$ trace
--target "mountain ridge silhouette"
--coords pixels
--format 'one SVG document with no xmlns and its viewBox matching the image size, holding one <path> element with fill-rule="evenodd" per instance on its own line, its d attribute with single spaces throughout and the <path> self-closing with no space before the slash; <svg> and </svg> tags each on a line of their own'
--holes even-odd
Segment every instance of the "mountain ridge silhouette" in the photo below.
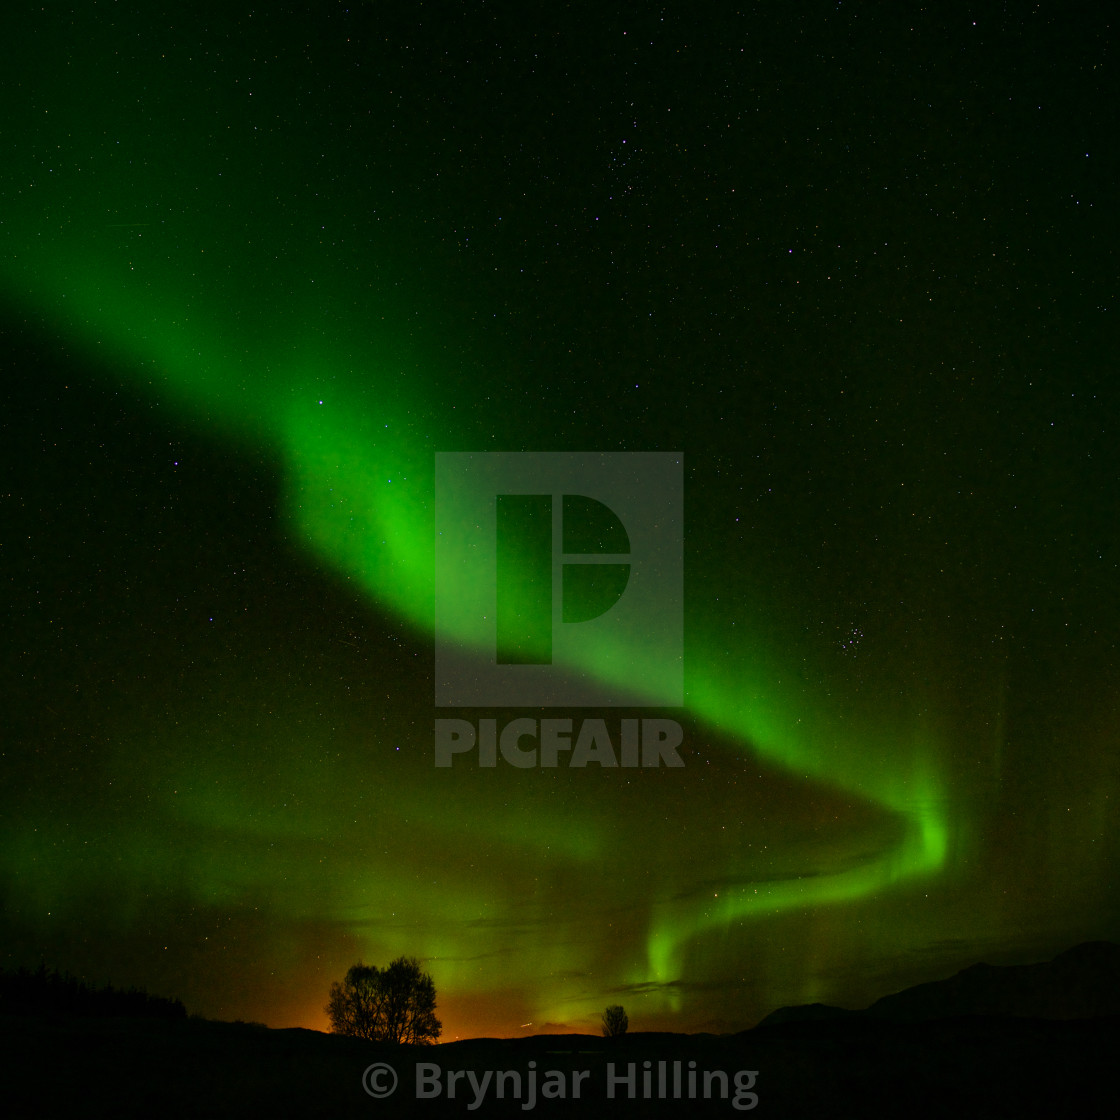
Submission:
<svg viewBox="0 0 1120 1120">
<path fill-rule="evenodd" d="M 755 1029 L 790 1023 L 848 1021 L 924 1022 L 937 1019 L 971 1016 L 1068 1020 L 1120 1016 L 1120 945 L 1106 941 L 1090 941 L 1069 948 L 1047 961 L 1020 965 L 993 965 L 980 962 L 969 966 L 944 979 L 921 983 L 882 997 L 860 1011 L 818 1003 L 781 1007 L 762 1019 Z"/>
</svg>

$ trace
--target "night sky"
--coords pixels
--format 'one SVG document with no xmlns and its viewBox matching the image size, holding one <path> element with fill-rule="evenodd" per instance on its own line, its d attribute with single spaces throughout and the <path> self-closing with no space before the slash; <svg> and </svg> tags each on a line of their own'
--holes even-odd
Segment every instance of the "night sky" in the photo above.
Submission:
<svg viewBox="0 0 1120 1120">
<path fill-rule="evenodd" d="M 1085 939 L 1120 939 L 1120 574 L 1116 66 L 1105 6 L 845 4 L 655 6 L 344 4 L 15 5 L 0 47 L 0 264 L 3 643 L 0 760 L 0 965 L 55 965 L 97 984 L 142 985 L 205 1016 L 325 1029 L 328 988 L 355 962 L 418 956 L 434 978 L 446 1037 L 596 1029 L 606 1004 L 624 1004 L 633 1030 L 742 1030 L 779 1005 L 817 1001 L 853 1006 L 970 964 L 1038 961 Z M 684 708 L 683 769 L 434 767 L 434 700 L 433 578 L 435 452 L 679 451 L 684 469 Z"/>
</svg>

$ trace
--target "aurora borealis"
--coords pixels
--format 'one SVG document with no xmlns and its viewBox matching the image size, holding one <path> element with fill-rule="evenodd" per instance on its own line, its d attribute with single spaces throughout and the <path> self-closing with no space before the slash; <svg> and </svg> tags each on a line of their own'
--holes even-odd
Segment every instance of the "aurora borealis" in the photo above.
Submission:
<svg viewBox="0 0 1120 1120">
<path fill-rule="evenodd" d="M 7 595 L 0 801 L 3 964 L 55 964 L 98 983 L 141 984 L 207 1016 L 326 1028 L 325 995 L 351 964 L 417 956 L 434 978 L 446 1037 L 595 1029 L 606 1004 L 624 1004 L 633 1030 L 734 1030 L 782 1004 L 822 1001 L 853 1006 L 971 963 L 1039 960 L 1087 938 L 1120 939 L 1116 828 L 1120 773 L 1116 338 L 1115 96 L 1106 23 L 1043 5 L 1001 11 L 821 4 L 784 12 L 566 7 L 527 18 L 517 5 L 450 10 L 362 3 L 171 9 L 88 2 L 71 9 L 18 6 L 5 41 L 0 281 L 4 334 L 3 553 Z M 433 732 L 433 700 L 434 456 L 445 452 L 680 451 L 684 477 L 684 739 L 680 769 L 434 767 Z M 650 678 L 605 650 L 588 669 L 606 684 Z"/>
</svg>

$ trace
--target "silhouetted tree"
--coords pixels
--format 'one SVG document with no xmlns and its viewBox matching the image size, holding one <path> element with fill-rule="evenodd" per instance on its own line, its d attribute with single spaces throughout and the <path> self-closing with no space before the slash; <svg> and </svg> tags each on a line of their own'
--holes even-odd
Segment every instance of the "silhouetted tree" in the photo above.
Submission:
<svg viewBox="0 0 1120 1120">
<path fill-rule="evenodd" d="M 403 1044 L 428 1044 L 438 1039 L 443 1026 L 434 1013 L 436 1004 L 434 984 L 430 975 L 423 973 L 417 959 L 400 957 L 384 969 L 358 963 L 350 968 L 343 983 L 332 983 L 326 1010 L 330 1018 L 332 1032 L 371 1040 Z"/>
<path fill-rule="evenodd" d="M 628 1029 L 628 1018 L 622 1006 L 617 1005 L 608 1006 L 602 1016 L 602 1034 L 607 1037 L 618 1037 L 624 1035 Z"/>
</svg>

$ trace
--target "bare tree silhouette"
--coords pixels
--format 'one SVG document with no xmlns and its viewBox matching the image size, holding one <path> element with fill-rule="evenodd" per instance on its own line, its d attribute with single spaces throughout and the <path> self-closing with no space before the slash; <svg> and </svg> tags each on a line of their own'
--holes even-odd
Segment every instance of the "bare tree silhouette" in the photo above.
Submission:
<svg viewBox="0 0 1120 1120">
<path fill-rule="evenodd" d="M 419 962 L 413 958 L 400 957 L 384 969 L 358 963 L 349 969 L 343 982 L 332 984 L 326 1010 L 330 1018 L 332 1032 L 371 1040 L 403 1044 L 428 1044 L 438 1039 L 443 1026 L 435 1014 L 436 999 L 434 984 L 430 975 L 423 973 Z"/>
<path fill-rule="evenodd" d="M 620 1037 L 628 1031 L 628 1018 L 622 1006 L 617 1005 L 608 1006 L 602 1016 L 602 1034 L 607 1037 Z"/>
</svg>

